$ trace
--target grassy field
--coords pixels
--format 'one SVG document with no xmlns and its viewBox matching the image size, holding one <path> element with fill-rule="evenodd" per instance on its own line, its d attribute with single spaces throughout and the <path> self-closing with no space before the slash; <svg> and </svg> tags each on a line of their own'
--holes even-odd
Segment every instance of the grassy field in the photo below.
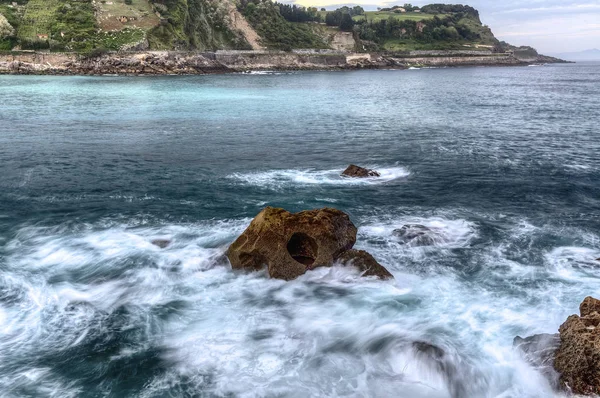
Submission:
<svg viewBox="0 0 600 398">
<path fill-rule="evenodd" d="M 412 12 L 408 13 L 397 13 L 389 11 L 366 11 L 365 15 L 355 16 L 353 17 L 354 21 L 362 21 L 366 19 L 370 22 L 376 22 L 383 19 L 387 20 L 390 16 L 395 18 L 399 20 L 410 20 L 419 21 L 429 19 L 431 19 L 436 15 L 432 14 L 416 13 Z M 326 15 L 330 11 L 319 11 L 318 13 L 324 22 Z M 443 14 L 438 14 L 438 16 L 443 17 Z"/>
<path fill-rule="evenodd" d="M 62 3 L 58 0 L 29 0 L 26 6 L 22 22 L 18 30 L 18 35 L 20 39 L 29 40 L 33 40 L 37 39 L 37 34 L 50 34 L 52 26 L 55 22 L 54 16 L 58 8 Z"/>
<path fill-rule="evenodd" d="M 487 48 L 476 48 L 476 43 L 464 41 L 446 42 L 448 41 L 438 41 L 431 43 L 425 43 L 408 39 L 389 39 L 384 42 L 382 46 L 384 50 L 394 52 L 422 50 L 453 50 L 476 51 L 485 51 L 490 50 Z"/>
<path fill-rule="evenodd" d="M 376 22 L 383 19 L 387 20 L 390 16 L 396 19 L 401 20 L 410 20 L 419 21 L 428 19 L 432 19 L 435 15 L 431 14 L 415 13 L 397 13 L 386 11 L 383 12 L 379 11 L 366 11 L 365 15 L 355 16 L 352 18 L 356 21 L 365 20 L 365 18 L 370 22 Z"/>
</svg>

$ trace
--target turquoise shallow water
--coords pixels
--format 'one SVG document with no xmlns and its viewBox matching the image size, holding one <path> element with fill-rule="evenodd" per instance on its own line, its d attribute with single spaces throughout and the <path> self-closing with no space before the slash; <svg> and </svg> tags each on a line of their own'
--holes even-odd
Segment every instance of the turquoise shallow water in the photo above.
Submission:
<svg viewBox="0 0 600 398">
<path fill-rule="evenodd" d="M 536 67 L 436 69 L 396 71 L 325 72 L 179 77 L 0 77 L 0 389 L 7 396 L 99 396 L 380 397 L 546 397 L 556 395 L 538 372 L 525 363 L 511 345 L 516 334 L 553 333 L 586 295 L 599 295 L 600 221 L 600 63 Z M 294 211 L 331 205 L 349 213 L 359 229 L 358 247 L 369 250 L 396 278 L 393 283 L 368 280 L 345 268 L 317 269 L 290 283 L 268 280 L 263 273 L 236 273 L 220 260 L 223 250 L 267 204 Z M 437 233 L 436 245 L 426 247 L 403 246 L 391 232 L 407 223 L 425 224 Z M 338 174 L 351 162 L 382 170 L 380 180 L 356 181 L 341 179 Z M 431 343 L 443 349 L 442 365 L 415 350 L 415 342 Z M 171 246 L 161 250 L 149 242 L 159 237 L 172 240 Z"/>
</svg>

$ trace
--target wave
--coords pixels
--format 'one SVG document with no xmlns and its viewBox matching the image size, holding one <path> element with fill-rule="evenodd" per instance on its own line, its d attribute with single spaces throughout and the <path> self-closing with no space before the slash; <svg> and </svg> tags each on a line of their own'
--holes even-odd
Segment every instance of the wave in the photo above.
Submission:
<svg viewBox="0 0 600 398">
<path fill-rule="evenodd" d="M 600 249 L 595 249 L 583 247 L 561 247 L 555 248 L 548 252 L 545 257 L 549 270 L 554 273 L 559 277 L 568 280 L 576 280 L 580 281 L 589 277 L 594 278 L 600 268 Z"/>
<path fill-rule="evenodd" d="M 411 173 L 404 167 L 397 166 L 395 167 L 371 167 L 380 173 L 381 177 L 355 178 L 349 178 L 340 176 L 344 168 L 325 170 L 303 169 L 271 170 L 262 172 L 244 173 L 235 173 L 227 177 L 243 184 L 278 189 L 289 186 L 298 185 L 337 185 L 341 186 L 348 185 L 370 185 L 386 183 L 396 180 L 408 177 Z"/>
<path fill-rule="evenodd" d="M 398 217 L 388 216 L 387 219 L 374 221 L 368 220 L 366 224 L 361 226 L 359 230 L 359 235 L 367 240 L 377 242 L 383 242 L 396 246 L 400 245 L 412 249 L 420 247 L 455 248 L 466 247 L 477 235 L 477 230 L 474 223 L 463 219 L 451 219 L 437 216 L 431 217 L 408 216 Z M 395 232 L 404 226 L 423 226 L 426 230 L 425 234 L 432 239 L 426 240 L 426 244 L 415 242 L 414 243 L 401 241 Z"/>
<path fill-rule="evenodd" d="M 90 226 L 24 227 L 6 244 L 0 295 L 0 351 L 7 354 L 0 366 L 0 387 L 17 395 L 81 396 L 81 384 L 97 392 L 92 381 L 102 380 L 113 391 L 132 387 L 136 396 L 191 395 L 201 390 L 206 395 L 251 397 L 274 394 L 285 396 L 392 396 L 401 390 L 409 396 L 438 398 L 494 395 L 531 397 L 554 396 L 547 382 L 512 349 L 512 337 L 521 332 L 552 332 L 578 304 L 557 310 L 553 297 L 568 294 L 580 301 L 580 283 L 544 281 L 538 287 L 527 274 L 494 274 L 494 265 L 505 260 L 505 251 L 490 245 L 475 261 L 485 263 L 478 284 L 448 266 L 451 261 L 463 261 L 452 252 L 467 252 L 481 233 L 481 225 L 450 211 L 436 215 L 408 215 L 392 213 L 359 218 L 359 248 L 367 249 L 396 276 L 392 282 L 362 277 L 353 267 L 318 268 L 290 282 L 269 279 L 264 272 L 233 272 L 222 257 L 226 246 L 246 228 L 251 219 L 211 220 L 191 224 L 138 227 L 134 224 L 102 223 Z M 421 224 L 441 238 L 428 247 L 401 244 L 392 232 L 405 224 Z M 561 246 L 546 253 L 550 264 L 588 263 L 599 251 Z M 518 242 L 547 231 L 522 221 L 506 232 L 503 241 Z M 139 374 L 125 386 L 112 373 Z M 69 361 L 79 364 L 64 375 L 59 370 Z M 151 242 L 157 239 L 169 240 L 169 245 L 162 249 Z M 442 258 L 445 269 L 435 267 Z M 424 276 L 417 267 L 431 271 Z M 506 290 L 514 284 L 516 293 Z"/>
</svg>

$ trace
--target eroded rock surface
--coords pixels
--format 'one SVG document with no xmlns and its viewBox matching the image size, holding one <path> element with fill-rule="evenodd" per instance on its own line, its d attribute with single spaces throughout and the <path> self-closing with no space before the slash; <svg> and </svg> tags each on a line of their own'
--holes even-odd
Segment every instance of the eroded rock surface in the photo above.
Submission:
<svg viewBox="0 0 600 398">
<path fill-rule="evenodd" d="M 586 297 L 580 306 L 580 315 L 572 315 L 559 327 L 560 345 L 556 353 L 554 364 L 555 369 L 560 373 L 560 381 L 562 385 L 574 393 L 587 395 L 600 394 L 600 330 L 599 326 L 600 322 L 600 301 L 591 297 Z"/>
<path fill-rule="evenodd" d="M 429 228 L 425 226 L 418 224 L 406 224 L 400 228 L 393 231 L 393 235 L 399 238 L 402 244 L 406 244 L 412 246 L 432 246 L 436 244 L 436 237 L 433 231 Z"/>
<path fill-rule="evenodd" d="M 226 253 L 234 269 L 248 268 L 253 269 L 259 269 L 267 265 L 269 275 L 274 278 L 290 280 L 304 274 L 307 270 L 322 266 L 331 266 L 336 259 L 344 252 L 352 248 L 356 241 L 357 230 L 347 214 L 335 209 L 328 208 L 292 213 L 280 208 L 267 207 L 256 216 L 249 226 L 228 249 Z"/>
<path fill-rule="evenodd" d="M 524 338 L 517 336 L 513 341 L 513 346 L 519 350 L 526 361 L 543 374 L 554 388 L 558 388 L 559 384 L 559 375 L 553 367 L 555 355 L 560 343 L 560 339 L 559 334 L 539 334 Z"/>
<path fill-rule="evenodd" d="M 350 165 L 342 174 L 343 176 L 357 178 L 376 177 L 380 177 L 380 173 L 374 170 L 369 169 L 354 165 Z"/>
<path fill-rule="evenodd" d="M 392 279 L 393 275 L 384 267 L 376 261 L 372 255 L 365 251 L 352 249 L 342 253 L 338 259 L 339 262 L 345 265 L 349 265 L 357 267 L 363 274 L 363 276 L 376 276 L 382 279 Z"/>
</svg>

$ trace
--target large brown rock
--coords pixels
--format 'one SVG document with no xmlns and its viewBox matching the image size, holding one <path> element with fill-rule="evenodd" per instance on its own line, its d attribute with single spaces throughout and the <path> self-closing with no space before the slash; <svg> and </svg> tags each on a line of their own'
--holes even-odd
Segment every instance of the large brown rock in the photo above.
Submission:
<svg viewBox="0 0 600 398">
<path fill-rule="evenodd" d="M 393 279 L 393 275 L 384 267 L 376 261 L 372 255 L 365 251 L 351 249 L 353 250 L 348 250 L 342 253 L 338 259 L 339 262 L 345 265 L 349 265 L 357 267 L 361 271 L 363 276 L 376 276 L 382 279 Z"/>
<path fill-rule="evenodd" d="M 599 326 L 600 322 L 600 301 L 591 297 L 586 297 L 580 306 L 580 316 L 572 315 L 559 327 L 560 343 L 554 362 L 554 367 L 560 374 L 560 383 L 574 393 L 587 395 L 600 394 L 600 330 Z"/>
<path fill-rule="evenodd" d="M 274 278 L 290 280 L 304 274 L 307 270 L 322 266 L 331 266 L 336 259 L 344 252 L 352 248 L 356 241 L 357 230 L 348 215 L 338 210 L 329 208 L 291 213 L 283 209 L 267 207 L 256 216 L 249 226 L 228 249 L 226 253 L 233 268 L 238 269 L 246 268 L 259 269 L 267 265 L 269 275 Z"/>
<path fill-rule="evenodd" d="M 342 174 L 343 176 L 350 177 L 358 178 L 375 177 L 380 177 L 380 173 L 376 171 L 358 166 L 354 165 L 350 165 Z"/>
</svg>

